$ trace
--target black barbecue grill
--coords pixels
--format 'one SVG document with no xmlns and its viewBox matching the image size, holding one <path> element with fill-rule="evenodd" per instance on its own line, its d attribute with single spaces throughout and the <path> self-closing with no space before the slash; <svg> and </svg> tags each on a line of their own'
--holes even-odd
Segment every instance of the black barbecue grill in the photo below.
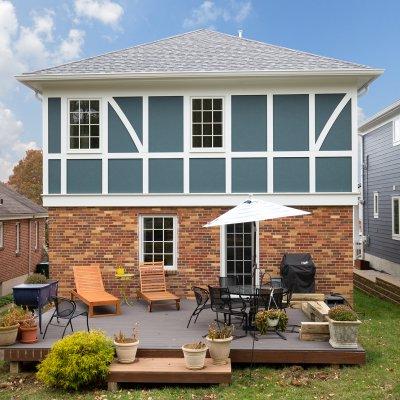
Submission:
<svg viewBox="0 0 400 400">
<path fill-rule="evenodd" d="M 282 279 L 284 286 L 294 293 L 315 293 L 315 276 L 316 268 L 314 263 L 310 254 L 306 253 L 301 254 L 285 254 L 282 259 L 280 269 Z"/>
</svg>

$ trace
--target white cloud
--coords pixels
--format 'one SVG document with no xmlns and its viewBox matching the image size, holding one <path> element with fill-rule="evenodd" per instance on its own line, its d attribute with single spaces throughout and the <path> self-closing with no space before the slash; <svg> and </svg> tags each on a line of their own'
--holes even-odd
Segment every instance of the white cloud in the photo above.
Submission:
<svg viewBox="0 0 400 400">
<path fill-rule="evenodd" d="M 249 15 L 252 9 L 252 4 L 250 0 L 241 1 L 237 0 L 231 0 L 225 3 L 225 7 L 220 7 L 212 0 L 204 0 L 200 5 L 200 6 L 192 10 L 191 16 L 185 19 L 183 23 L 184 28 L 194 28 L 211 25 L 221 19 L 225 21 L 234 21 L 239 23 L 245 20 Z"/>
<path fill-rule="evenodd" d="M 37 144 L 33 141 L 24 142 L 22 137 L 24 132 L 23 123 L 17 119 L 10 109 L 6 108 L 1 102 L 0 105 L 0 144 L 1 142 L 0 151 L 0 181 L 7 181 L 17 160 L 21 159 L 25 152 L 29 149 L 37 148 Z"/>
<path fill-rule="evenodd" d="M 358 125 L 358 126 L 362 125 L 363 122 L 366 121 L 367 118 L 362 107 L 358 106 L 357 109 Z"/>
<path fill-rule="evenodd" d="M 69 60 L 78 58 L 81 54 L 82 49 L 84 42 L 85 32 L 81 30 L 75 29 L 71 29 L 69 32 L 68 37 L 63 40 L 60 45 L 58 50 L 57 63 L 61 63 Z"/>
<path fill-rule="evenodd" d="M 74 7 L 75 5 L 75 11 L 79 19 L 80 18 L 85 18 L 94 19 L 99 21 L 106 25 L 117 27 L 117 24 L 122 16 L 124 12 L 123 8 L 117 3 L 110 0 L 75 0 Z"/>
</svg>

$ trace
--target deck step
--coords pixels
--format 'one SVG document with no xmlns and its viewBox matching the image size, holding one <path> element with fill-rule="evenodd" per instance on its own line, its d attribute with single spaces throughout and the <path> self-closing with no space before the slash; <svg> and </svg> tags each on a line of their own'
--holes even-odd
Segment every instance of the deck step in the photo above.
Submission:
<svg viewBox="0 0 400 400">
<path fill-rule="evenodd" d="M 211 384 L 222 383 L 230 383 L 232 373 L 230 359 L 226 365 L 213 365 L 211 358 L 206 358 L 205 363 L 205 367 L 201 370 L 192 370 L 186 369 L 184 358 L 138 358 L 133 364 L 122 364 L 115 361 L 109 366 L 108 385 L 110 390 L 115 390 L 117 383 L 129 382 L 134 383 L 207 383 Z"/>
</svg>

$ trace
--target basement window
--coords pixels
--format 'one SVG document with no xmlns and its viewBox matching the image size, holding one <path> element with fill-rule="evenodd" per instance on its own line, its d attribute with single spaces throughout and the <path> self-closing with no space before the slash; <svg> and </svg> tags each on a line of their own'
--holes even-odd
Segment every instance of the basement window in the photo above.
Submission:
<svg viewBox="0 0 400 400">
<path fill-rule="evenodd" d="M 379 218 L 379 194 L 378 192 L 374 192 L 373 195 L 373 208 L 374 218 Z"/>
<path fill-rule="evenodd" d="M 39 244 L 39 222 L 37 221 L 35 221 L 35 244 L 34 249 L 37 250 L 38 250 Z"/>
<path fill-rule="evenodd" d="M 392 238 L 396 240 L 400 240 L 400 197 L 398 196 L 394 196 L 396 197 L 392 197 Z"/>
<path fill-rule="evenodd" d="M 16 232 L 16 246 L 15 253 L 18 255 L 20 252 L 20 223 L 16 223 L 16 229 L 15 234 Z"/>
</svg>

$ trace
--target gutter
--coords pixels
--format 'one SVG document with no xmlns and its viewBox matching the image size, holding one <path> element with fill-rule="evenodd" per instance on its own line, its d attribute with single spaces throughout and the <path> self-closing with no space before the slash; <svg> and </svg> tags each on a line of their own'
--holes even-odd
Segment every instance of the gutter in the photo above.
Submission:
<svg viewBox="0 0 400 400">
<path fill-rule="evenodd" d="M 27 219 L 33 219 L 48 218 L 48 213 L 39 213 L 37 214 L 16 214 L 9 216 L 1 216 L 0 214 L 0 221 L 18 220 Z"/>
</svg>

